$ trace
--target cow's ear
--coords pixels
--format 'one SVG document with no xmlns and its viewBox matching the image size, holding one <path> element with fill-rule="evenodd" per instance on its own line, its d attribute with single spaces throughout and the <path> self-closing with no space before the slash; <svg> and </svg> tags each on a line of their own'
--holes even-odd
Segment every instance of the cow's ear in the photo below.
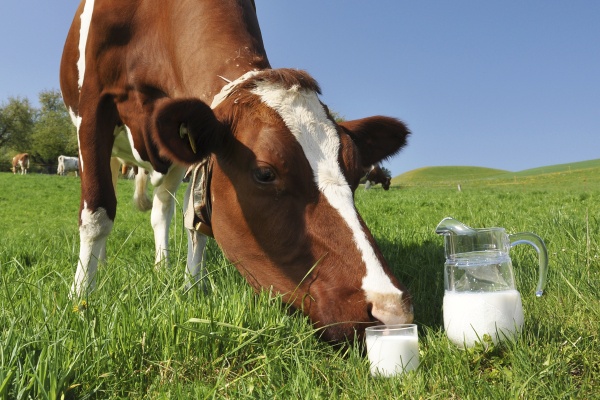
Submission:
<svg viewBox="0 0 600 400">
<path fill-rule="evenodd" d="M 384 160 L 398 153 L 407 144 L 407 138 L 411 133 L 404 123 L 394 118 L 379 116 L 374 116 L 366 118 L 338 123 L 350 136 L 359 150 L 363 167 L 367 168 L 372 165 Z"/>
<path fill-rule="evenodd" d="M 222 145 L 225 137 L 224 127 L 215 116 L 212 109 L 203 102 L 197 99 L 169 99 L 160 102 L 155 109 L 153 116 L 153 138 L 159 149 L 160 154 L 175 162 L 188 165 L 202 160 L 212 152 L 218 152 Z"/>
</svg>

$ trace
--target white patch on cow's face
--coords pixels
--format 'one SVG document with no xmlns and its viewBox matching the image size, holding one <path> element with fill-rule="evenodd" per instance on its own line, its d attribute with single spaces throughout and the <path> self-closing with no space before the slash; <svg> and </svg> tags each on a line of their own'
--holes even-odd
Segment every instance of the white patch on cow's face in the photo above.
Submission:
<svg viewBox="0 0 600 400">
<path fill-rule="evenodd" d="M 85 61 L 87 40 L 91 23 L 94 5 L 94 0 L 86 0 L 83 11 L 80 17 L 81 21 L 79 39 L 79 59 L 77 63 L 78 71 L 79 72 L 78 85 L 80 89 L 83 87 L 83 82 L 85 73 L 86 65 Z"/>
<path fill-rule="evenodd" d="M 262 101 L 277 112 L 301 145 L 313 171 L 316 185 L 350 228 L 353 233 L 355 243 L 361 254 L 366 267 L 366 274 L 362 282 L 362 287 L 368 298 L 370 293 L 382 294 L 387 293 L 401 295 L 401 291 L 393 285 L 390 279 L 386 274 L 363 230 L 354 206 L 351 187 L 346 180 L 338 163 L 338 158 L 340 143 L 336 128 L 327 117 L 326 113 L 315 92 L 297 88 L 286 90 L 281 86 L 263 82 L 259 82 L 256 88 L 252 92 L 261 97 Z"/>
</svg>

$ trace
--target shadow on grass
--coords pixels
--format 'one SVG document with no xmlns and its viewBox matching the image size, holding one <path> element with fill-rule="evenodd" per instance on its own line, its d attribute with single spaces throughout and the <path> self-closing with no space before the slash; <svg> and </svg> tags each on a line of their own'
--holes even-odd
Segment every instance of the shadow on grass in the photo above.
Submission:
<svg viewBox="0 0 600 400">
<path fill-rule="evenodd" d="M 418 244 L 405 244 L 383 238 L 376 238 L 377 242 L 394 274 L 408 289 L 413 299 L 415 318 L 415 323 L 434 329 L 443 329 L 442 314 L 442 304 L 444 292 L 443 270 L 444 262 L 444 252 L 443 245 L 439 241 L 426 240 Z"/>
</svg>

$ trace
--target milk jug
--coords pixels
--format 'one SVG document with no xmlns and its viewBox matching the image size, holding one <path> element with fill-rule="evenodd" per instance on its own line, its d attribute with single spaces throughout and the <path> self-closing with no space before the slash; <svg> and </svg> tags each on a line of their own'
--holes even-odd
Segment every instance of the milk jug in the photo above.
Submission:
<svg viewBox="0 0 600 400">
<path fill-rule="evenodd" d="M 509 254 L 510 248 L 520 244 L 528 244 L 534 247 L 539 256 L 539 277 L 535 296 L 541 297 L 546 281 L 548 264 L 547 251 L 543 240 L 537 235 L 527 232 L 507 235 L 504 228 L 494 228 L 474 229 L 450 217 L 442 220 L 436 229 L 436 233 L 444 236 L 445 254 L 444 276 L 445 292 L 443 302 L 443 311 L 444 327 L 448 338 L 459 347 L 471 347 L 477 342 L 481 342 L 484 335 L 489 335 L 495 343 L 506 338 L 515 338 L 522 329 L 524 317 L 520 293 L 516 289 L 511 260 Z"/>
</svg>

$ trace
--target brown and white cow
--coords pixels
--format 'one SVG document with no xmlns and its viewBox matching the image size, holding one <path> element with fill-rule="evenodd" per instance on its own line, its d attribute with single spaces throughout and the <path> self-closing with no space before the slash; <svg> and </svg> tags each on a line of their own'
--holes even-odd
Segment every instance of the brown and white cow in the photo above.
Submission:
<svg viewBox="0 0 600 400">
<path fill-rule="evenodd" d="M 12 159 L 12 170 L 13 174 L 17 174 L 17 168 L 18 166 L 20 170 L 20 174 L 23 175 L 27 174 L 27 170 L 29 169 L 30 159 L 30 157 L 28 153 L 22 153 L 15 155 Z"/>
<path fill-rule="evenodd" d="M 365 176 L 365 190 L 370 189 L 373 185 L 381 184 L 383 189 L 387 191 L 390 187 L 391 183 L 391 177 L 389 177 L 379 165 L 373 165 L 369 170 Z"/>
<path fill-rule="evenodd" d="M 111 181 L 110 160 L 113 155 L 150 171 L 150 179 L 155 187 L 151 220 L 155 235 L 157 264 L 168 258 L 168 231 L 174 208 L 173 196 L 190 164 L 195 173 L 185 196 L 188 247 L 187 277 L 192 283 L 200 277 L 205 237 L 197 229 L 212 234 L 226 256 L 257 290 L 264 288 L 283 294 L 285 300 L 308 315 L 326 340 L 341 340 L 362 334 L 366 326 L 378 323 L 403 323 L 413 321 L 412 301 L 405 287 L 395 278 L 354 205 L 353 194 L 366 167 L 396 154 L 405 144 L 409 131 L 401 121 L 387 117 L 373 117 L 337 124 L 319 99 L 320 87 L 306 72 L 288 69 L 271 69 L 265 52 L 254 5 L 252 0 L 82 0 L 65 43 L 60 78 L 64 100 L 77 127 L 81 165 L 80 246 L 79 261 L 72 290 L 80 296 L 93 287 L 98 261 L 105 259 L 106 242 L 116 214 L 116 197 Z"/>
</svg>

